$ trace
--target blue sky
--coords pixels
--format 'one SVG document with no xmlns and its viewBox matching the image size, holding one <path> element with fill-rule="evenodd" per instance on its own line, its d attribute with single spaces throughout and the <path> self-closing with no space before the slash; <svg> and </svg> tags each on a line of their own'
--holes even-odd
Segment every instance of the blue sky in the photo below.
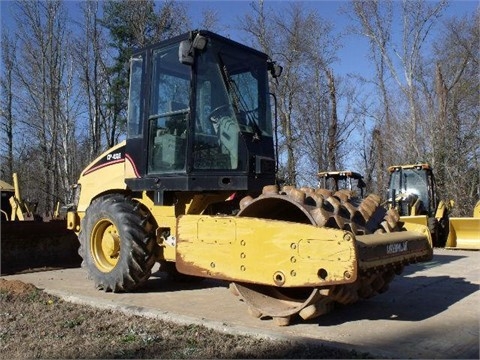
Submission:
<svg viewBox="0 0 480 360">
<path fill-rule="evenodd" d="M 235 27 L 238 23 L 240 18 L 244 17 L 247 13 L 251 11 L 251 0 L 231 0 L 227 1 L 223 0 L 212 1 L 194 0 L 181 1 L 188 4 L 190 8 L 190 14 L 194 17 L 196 12 L 201 13 L 201 9 L 209 8 L 217 11 L 219 20 L 223 23 L 231 25 L 231 29 L 227 30 L 228 36 L 237 41 L 242 42 L 241 35 L 235 31 Z M 335 32 L 337 33 L 343 30 L 346 25 L 346 19 L 338 13 L 340 7 L 346 3 L 345 1 L 310 0 L 312 1 L 301 1 L 306 7 L 318 12 L 321 17 L 326 19 L 335 24 Z M 266 6 L 275 8 L 280 12 L 295 1 L 290 0 L 277 1 L 267 0 L 265 2 Z M 351 49 L 344 55 L 349 58 L 355 49 Z M 361 42 L 364 40 L 356 40 Z"/>
<path fill-rule="evenodd" d="M 216 11 L 221 25 L 227 29 L 224 35 L 238 41 L 242 42 L 241 34 L 234 29 L 241 18 L 251 10 L 251 0 L 178 0 L 188 5 L 188 11 L 194 24 L 199 22 L 202 15 L 202 10 L 209 8 Z M 350 73 L 363 73 L 370 67 L 366 59 L 368 52 L 368 44 L 365 39 L 355 36 L 342 37 L 342 48 L 338 53 L 339 62 L 334 65 L 334 70 L 337 75 L 346 75 Z M 331 21 L 334 25 L 334 33 L 338 34 L 344 31 L 348 24 L 348 19 L 338 11 L 348 0 L 341 0 L 336 1 L 328 0 L 311 0 L 309 1 L 301 1 L 306 7 L 318 12 L 321 17 Z M 450 16 L 454 15 L 461 16 L 475 12 L 479 7 L 479 2 L 475 0 L 451 0 L 445 15 Z M 0 0 L 0 10 L 2 27 L 9 27 L 14 26 L 8 9 L 14 2 L 10 0 Z M 279 12 L 295 0 L 265 0 L 266 6 L 275 8 Z M 72 10 L 79 1 L 74 0 L 67 0 Z M 163 0 L 157 2 L 162 4 Z"/>
<path fill-rule="evenodd" d="M 233 39 L 241 42 L 241 35 L 234 30 L 239 18 L 251 11 L 250 0 L 212 0 L 208 1 L 200 0 L 180 0 L 184 3 L 188 4 L 190 14 L 194 20 L 197 14 L 201 15 L 202 9 L 209 8 L 216 10 L 219 18 L 223 25 L 231 25 L 231 30 L 227 30 L 227 36 Z M 350 73 L 363 73 L 370 67 L 366 57 L 368 53 L 368 44 L 366 39 L 355 36 L 347 36 L 342 39 L 342 49 L 338 51 L 339 62 L 333 66 L 337 75 L 346 75 Z M 302 3 L 307 7 L 318 13 L 321 17 L 331 21 L 334 25 L 334 33 L 339 34 L 343 32 L 349 24 L 347 17 L 339 11 L 349 0 L 311 0 L 309 1 L 296 1 Z M 452 16 L 462 16 L 474 13 L 479 7 L 479 2 L 475 0 L 450 0 L 449 6 L 445 13 L 444 18 Z M 279 12 L 295 0 L 265 0 L 265 4 L 270 7 L 276 7 Z M 436 0 L 428 0 L 432 2 L 436 2 Z"/>
</svg>

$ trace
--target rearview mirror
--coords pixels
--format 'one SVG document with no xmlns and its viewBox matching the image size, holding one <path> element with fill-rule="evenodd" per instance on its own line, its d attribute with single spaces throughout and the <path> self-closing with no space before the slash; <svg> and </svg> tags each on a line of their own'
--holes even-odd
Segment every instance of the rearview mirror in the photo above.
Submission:
<svg viewBox="0 0 480 360">
<path fill-rule="evenodd" d="M 194 61 L 192 50 L 192 45 L 190 41 L 189 40 L 185 40 L 179 43 L 179 59 L 180 63 L 188 65 L 193 65 Z"/>
<path fill-rule="evenodd" d="M 271 73 L 273 78 L 276 78 L 280 76 L 283 70 L 283 67 L 279 65 L 275 64 L 274 63 Z"/>
<path fill-rule="evenodd" d="M 283 68 L 282 66 L 276 64 L 276 62 L 274 61 L 269 60 L 267 64 L 268 66 L 268 70 L 269 70 L 271 75 L 273 78 L 277 78 L 281 75 Z"/>
</svg>

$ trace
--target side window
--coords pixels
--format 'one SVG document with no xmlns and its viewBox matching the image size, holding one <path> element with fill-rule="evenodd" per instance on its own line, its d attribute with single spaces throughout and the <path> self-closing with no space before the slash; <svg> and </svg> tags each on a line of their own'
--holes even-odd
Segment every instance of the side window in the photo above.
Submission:
<svg viewBox="0 0 480 360">
<path fill-rule="evenodd" d="M 141 55 L 140 57 L 132 59 L 130 66 L 130 81 L 129 92 L 128 115 L 128 138 L 142 136 L 142 116 L 141 112 L 142 106 L 143 70 L 143 58 Z"/>
<path fill-rule="evenodd" d="M 187 142 L 187 126 L 189 115 L 190 67 L 178 62 L 178 44 L 170 48 L 154 51 L 152 67 L 153 75 L 151 89 L 149 124 L 149 173 L 163 173 L 185 171 L 186 148 Z"/>
</svg>

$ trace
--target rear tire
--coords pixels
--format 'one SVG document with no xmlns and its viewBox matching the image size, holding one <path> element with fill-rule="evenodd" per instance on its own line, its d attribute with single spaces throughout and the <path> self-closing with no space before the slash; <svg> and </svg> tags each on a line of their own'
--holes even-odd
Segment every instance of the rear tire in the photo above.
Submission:
<svg viewBox="0 0 480 360">
<path fill-rule="evenodd" d="M 87 208 L 85 216 L 82 221 L 79 236 L 80 245 L 79 254 L 82 258 L 82 267 L 86 269 L 89 277 L 94 281 L 96 287 L 105 291 L 130 291 L 139 287 L 150 277 L 152 268 L 155 263 L 155 253 L 157 246 L 152 231 L 152 225 L 149 221 L 150 214 L 140 204 L 122 195 L 113 195 L 98 198 Z"/>
</svg>

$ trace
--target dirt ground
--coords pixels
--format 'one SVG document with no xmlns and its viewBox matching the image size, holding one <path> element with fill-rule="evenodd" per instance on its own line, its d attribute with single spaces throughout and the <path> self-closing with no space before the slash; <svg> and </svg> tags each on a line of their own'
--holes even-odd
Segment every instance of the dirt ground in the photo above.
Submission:
<svg viewBox="0 0 480 360">
<path fill-rule="evenodd" d="M 252 337 L 223 334 L 197 325 L 183 326 L 138 316 L 130 316 L 117 312 L 69 303 L 43 292 L 31 284 L 27 284 L 20 281 L 0 279 L 0 350 L 2 358 L 9 359 L 41 358 L 45 359 L 62 358 L 100 359 L 115 358 L 123 359 L 160 358 L 178 359 L 183 358 L 223 358 L 316 358 L 373 358 L 370 354 L 316 345 L 309 345 L 280 341 L 271 341 Z"/>
</svg>

